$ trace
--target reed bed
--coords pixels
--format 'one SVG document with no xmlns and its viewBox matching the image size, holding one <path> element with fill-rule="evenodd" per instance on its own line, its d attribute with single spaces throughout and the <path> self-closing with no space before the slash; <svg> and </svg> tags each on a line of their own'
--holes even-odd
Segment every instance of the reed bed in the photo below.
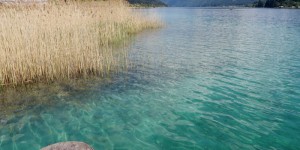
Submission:
<svg viewBox="0 0 300 150">
<path fill-rule="evenodd" d="M 110 47 L 116 43 L 124 40 L 130 35 L 148 28 L 156 28 L 162 25 L 155 17 L 146 17 L 134 11 L 128 7 L 127 3 L 121 0 L 108 0 L 110 1 L 70 3 L 51 3 L 39 5 L 27 5 L 0 6 L 0 85 L 20 85 L 35 82 L 47 82 L 59 79 L 65 79 L 88 75 L 104 75 L 110 73 L 114 65 L 118 64 L 120 59 L 115 57 L 114 51 Z"/>
</svg>

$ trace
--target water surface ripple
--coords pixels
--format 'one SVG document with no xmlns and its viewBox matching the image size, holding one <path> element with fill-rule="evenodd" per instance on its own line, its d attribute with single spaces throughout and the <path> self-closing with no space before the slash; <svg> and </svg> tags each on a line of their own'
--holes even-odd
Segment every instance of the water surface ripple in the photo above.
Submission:
<svg viewBox="0 0 300 150">
<path fill-rule="evenodd" d="M 7 94 L 25 100 L 16 108 L 10 106 L 9 109 L 17 109 L 13 114 L 8 114 L 1 110 L 0 135 L 0 149 L 7 150 L 13 149 L 32 150 L 57 142 L 78 140 L 88 143 L 97 149 L 209 149 L 300 149 L 300 131 L 300 11 L 283 9 L 233 9 L 163 8 L 141 10 L 146 13 L 156 12 L 166 24 L 164 28 L 139 34 L 128 49 L 131 67 L 127 70 L 104 80 L 87 81 L 83 83 L 71 85 L 62 84 L 23 90 L 17 94 Z"/>
</svg>

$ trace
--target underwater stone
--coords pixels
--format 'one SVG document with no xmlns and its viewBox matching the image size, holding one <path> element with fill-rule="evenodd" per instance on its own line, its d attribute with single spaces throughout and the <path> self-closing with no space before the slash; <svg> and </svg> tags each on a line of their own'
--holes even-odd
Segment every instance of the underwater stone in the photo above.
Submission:
<svg viewBox="0 0 300 150">
<path fill-rule="evenodd" d="M 92 148 L 87 144 L 83 142 L 80 142 L 72 141 L 70 142 L 63 142 L 50 145 L 41 149 L 42 150 L 93 150 L 93 148 Z"/>
<path fill-rule="evenodd" d="M 8 121 L 3 119 L 1 119 L 0 122 L 0 124 L 4 124 L 3 125 L 7 124 Z"/>
</svg>

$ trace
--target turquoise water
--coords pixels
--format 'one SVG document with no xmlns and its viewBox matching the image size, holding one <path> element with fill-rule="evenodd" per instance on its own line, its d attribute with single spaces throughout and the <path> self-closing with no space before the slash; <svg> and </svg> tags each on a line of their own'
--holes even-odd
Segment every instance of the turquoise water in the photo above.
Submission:
<svg viewBox="0 0 300 150">
<path fill-rule="evenodd" d="M 164 28 L 138 34 L 128 48 L 129 60 L 132 64 L 130 68 L 102 80 L 98 79 L 84 80 L 77 83 L 62 84 L 62 83 L 45 86 L 37 85 L 33 88 L 28 88 L 9 91 L 0 96 L 1 109 L 0 114 L 0 150 L 34 150 L 53 143 L 65 141 L 83 141 L 93 146 L 96 150 L 105 149 L 232 149 L 300 149 L 300 14 L 300 10 L 270 9 L 233 9 L 163 8 L 152 9 L 142 10 L 146 13 L 156 12 L 166 24 Z M 6 102 L 7 97 L 18 100 L 10 102 Z"/>
</svg>

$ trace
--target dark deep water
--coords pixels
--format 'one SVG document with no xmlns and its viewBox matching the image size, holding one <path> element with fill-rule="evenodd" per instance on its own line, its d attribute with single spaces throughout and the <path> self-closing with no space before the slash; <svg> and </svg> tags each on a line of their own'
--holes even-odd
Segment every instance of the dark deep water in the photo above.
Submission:
<svg viewBox="0 0 300 150">
<path fill-rule="evenodd" d="M 70 141 L 83 141 L 93 146 L 96 150 L 105 149 L 235 149 L 300 149 L 300 14 L 300 10 L 284 9 L 233 9 L 164 8 L 142 10 L 146 13 L 156 12 L 166 24 L 164 28 L 145 32 L 137 35 L 132 43 L 128 48 L 129 60 L 132 64 L 130 68 L 109 78 L 101 80 L 90 80 L 68 85 L 64 84 L 56 84 L 11 92 L 5 95 L 24 101 L 16 106 L 7 107 L 10 111 L 0 110 L 0 150 L 34 150 L 55 142 Z"/>
</svg>

